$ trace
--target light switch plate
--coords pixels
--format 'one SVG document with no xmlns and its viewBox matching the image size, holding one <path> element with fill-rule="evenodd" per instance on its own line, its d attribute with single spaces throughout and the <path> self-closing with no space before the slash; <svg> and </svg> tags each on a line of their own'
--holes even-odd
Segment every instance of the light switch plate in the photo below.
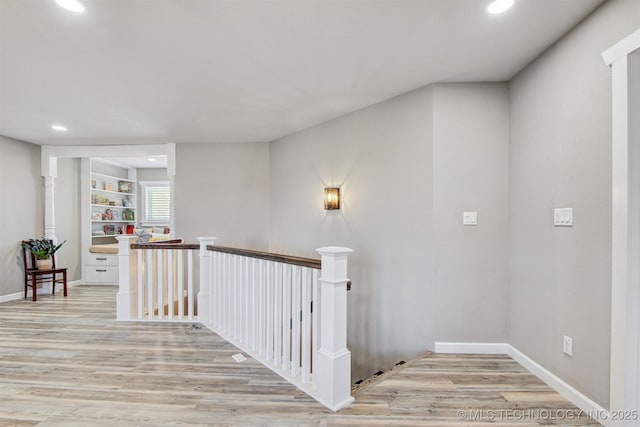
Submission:
<svg viewBox="0 0 640 427">
<path fill-rule="evenodd" d="M 463 212 L 463 225 L 477 225 L 477 212 Z"/>
<path fill-rule="evenodd" d="M 573 226 L 573 208 L 555 208 L 554 211 L 554 226 L 558 226 L 569 227 Z"/>
</svg>

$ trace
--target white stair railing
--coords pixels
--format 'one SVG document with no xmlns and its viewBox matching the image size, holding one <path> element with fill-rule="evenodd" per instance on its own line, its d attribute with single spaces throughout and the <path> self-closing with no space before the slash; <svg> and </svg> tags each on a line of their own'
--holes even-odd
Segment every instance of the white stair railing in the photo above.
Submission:
<svg viewBox="0 0 640 427">
<path fill-rule="evenodd" d="M 318 248 L 321 260 L 285 256 L 269 253 L 216 246 L 201 241 L 201 267 L 206 264 L 205 246 L 208 251 L 209 268 L 201 268 L 202 282 L 208 281 L 210 286 L 201 288 L 209 293 L 209 316 L 202 315 L 199 320 L 217 333 L 332 410 L 338 410 L 354 401 L 350 394 L 351 374 L 351 356 L 346 344 L 347 298 L 347 257 L 352 249 L 337 247 Z"/>
<path fill-rule="evenodd" d="M 133 244 L 134 238 L 123 236 L 117 238 L 119 242 L 120 287 L 117 298 L 117 320 L 183 321 L 196 319 L 330 409 L 336 411 L 351 403 L 351 354 L 346 345 L 347 305 L 347 257 L 353 250 L 341 247 L 325 247 L 317 249 L 320 260 L 216 246 L 214 237 L 199 237 L 199 245 L 181 244 Z M 198 266 L 193 262 L 198 249 Z"/>
<path fill-rule="evenodd" d="M 117 298 L 117 320 L 192 321 L 197 319 L 197 294 L 199 290 L 199 276 L 195 270 L 194 255 L 199 246 L 176 243 L 162 243 L 134 244 L 136 237 L 118 236 L 119 246 L 119 290 Z"/>
</svg>

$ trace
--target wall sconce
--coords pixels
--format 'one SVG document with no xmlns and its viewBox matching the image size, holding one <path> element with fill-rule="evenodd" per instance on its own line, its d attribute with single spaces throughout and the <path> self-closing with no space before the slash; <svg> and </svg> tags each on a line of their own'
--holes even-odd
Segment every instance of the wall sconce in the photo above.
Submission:
<svg viewBox="0 0 640 427">
<path fill-rule="evenodd" d="M 324 210 L 333 210 L 340 209 L 340 188 L 334 187 L 329 188 L 324 188 Z"/>
</svg>

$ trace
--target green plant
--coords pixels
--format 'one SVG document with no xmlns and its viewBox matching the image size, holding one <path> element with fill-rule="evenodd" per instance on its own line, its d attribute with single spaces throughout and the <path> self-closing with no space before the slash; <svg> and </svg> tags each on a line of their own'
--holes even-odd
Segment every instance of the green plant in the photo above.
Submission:
<svg viewBox="0 0 640 427">
<path fill-rule="evenodd" d="M 57 245 L 52 244 L 50 240 L 42 238 L 44 239 L 31 239 L 27 242 L 22 243 L 23 247 L 33 253 L 37 259 L 42 260 L 47 259 L 59 249 L 66 241 L 66 240 L 61 243 Z"/>
</svg>

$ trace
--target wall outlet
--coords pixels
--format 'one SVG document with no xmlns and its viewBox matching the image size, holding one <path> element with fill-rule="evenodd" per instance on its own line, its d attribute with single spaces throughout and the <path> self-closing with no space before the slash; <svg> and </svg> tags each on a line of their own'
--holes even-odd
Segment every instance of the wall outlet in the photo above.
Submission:
<svg viewBox="0 0 640 427">
<path fill-rule="evenodd" d="M 565 336 L 563 338 L 563 352 L 572 358 L 573 354 L 573 340 L 571 337 Z"/>
</svg>

